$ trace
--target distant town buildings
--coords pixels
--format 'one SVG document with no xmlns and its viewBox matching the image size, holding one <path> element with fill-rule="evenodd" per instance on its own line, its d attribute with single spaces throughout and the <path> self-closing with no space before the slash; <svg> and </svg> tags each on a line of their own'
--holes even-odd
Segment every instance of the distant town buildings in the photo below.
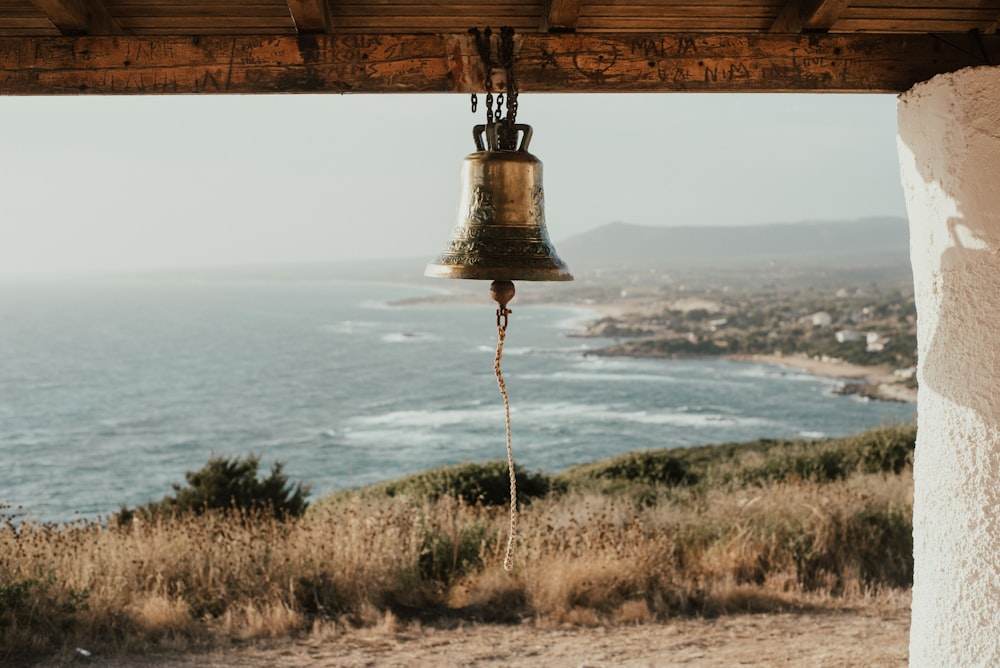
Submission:
<svg viewBox="0 0 1000 668">
<path fill-rule="evenodd" d="M 827 327 L 831 325 L 833 321 L 832 316 L 828 313 L 824 311 L 814 313 L 811 317 L 812 324 L 816 327 Z"/>
</svg>

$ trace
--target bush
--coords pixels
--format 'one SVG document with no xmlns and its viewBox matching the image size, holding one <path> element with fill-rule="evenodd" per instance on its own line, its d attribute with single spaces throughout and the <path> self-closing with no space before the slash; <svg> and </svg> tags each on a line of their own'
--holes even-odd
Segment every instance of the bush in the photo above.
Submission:
<svg viewBox="0 0 1000 668">
<path fill-rule="evenodd" d="M 827 449 L 816 443 L 811 452 L 804 452 L 791 449 L 787 452 L 775 452 L 762 466 L 745 469 L 740 477 L 744 483 L 759 484 L 785 481 L 793 479 L 823 483 L 847 478 L 855 468 L 843 451 L 832 449 Z"/>
<path fill-rule="evenodd" d="M 690 471 L 686 463 L 676 456 L 673 450 L 631 452 L 588 466 L 580 467 L 582 476 L 597 479 L 624 481 L 631 483 L 638 483 L 674 485 L 690 485 L 698 482 L 698 475 Z"/>
<path fill-rule="evenodd" d="M 79 611 L 86 610 L 89 591 L 85 590 L 79 591 L 58 585 L 53 574 L 36 578 L 18 579 L 3 571 L 0 575 L 0 665 L 7 665 L 6 661 L 22 654 L 28 654 L 42 646 L 57 646 L 62 637 L 70 634 L 77 621 L 76 616 Z"/>
<path fill-rule="evenodd" d="M 448 584 L 468 573 L 483 568 L 483 553 L 485 545 L 493 533 L 490 523 L 484 518 L 460 518 L 460 521 L 447 528 L 429 526 L 425 527 L 423 543 L 418 562 L 419 573 L 423 579 Z"/>
<path fill-rule="evenodd" d="M 165 496 L 161 501 L 149 503 L 133 511 L 123 506 L 117 518 L 121 525 L 130 521 L 136 512 L 149 516 L 164 514 L 200 514 L 210 510 L 235 510 L 270 514 L 279 520 L 302 516 L 309 503 L 305 500 L 310 488 L 300 482 L 292 486 L 283 472 L 284 465 L 280 462 L 275 462 L 268 477 L 258 480 L 259 456 L 250 455 L 244 460 L 235 458 L 212 457 L 201 470 L 186 473 L 187 487 L 173 483 L 174 494 Z"/>
<path fill-rule="evenodd" d="M 870 430 L 856 436 L 856 456 L 861 470 L 866 473 L 901 473 L 903 469 L 912 464 L 915 447 L 916 433 L 916 425 L 904 425 Z"/>
<path fill-rule="evenodd" d="M 497 460 L 484 463 L 468 463 L 434 469 L 370 487 L 369 493 L 391 497 L 402 496 L 412 496 L 434 501 L 444 497 L 457 498 L 469 505 L 500 506 L 508 504 L 510 500 L 510 488 L 508 462 Z M 533 498 L 544 497 L 554 487 L 550 477 L 541 473 L 527 473 L 520 466 L 515 466 L 518 500 L 526 502 Z"/>
</svg>

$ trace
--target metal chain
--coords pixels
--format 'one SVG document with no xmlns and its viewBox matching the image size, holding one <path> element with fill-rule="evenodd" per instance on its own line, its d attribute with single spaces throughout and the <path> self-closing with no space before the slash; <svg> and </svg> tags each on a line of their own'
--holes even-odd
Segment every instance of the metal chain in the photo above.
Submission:
<svg viewBox="0 0 1000 668">
<path fill-rule="evenodd" d="M 491 42 L 492 30 L 487 26 L 481 33 L 478 28 L 472 28 L 468 31 L 474 36 L 478 53 L 483 64 L 485 81 L 487 120 L 491 125 L 494 121 L 493 98 L 492 90 L 493 88 L 492 75 L 494 66 L 491 51 Z M 472 108 L 474 113 L 478 105 L 478 101 L 474 93 L 473 95 Z"/>
<path fill-rule="evenodd" d="M 498 50 L 499 63 L 494 63 L 492 55 L 491 29 L 487 27 L 482 31 L 475 27 L 468 30 L 474 36 L 477 49 L 484 68 L 484 79 L 486 91 L 486 104 L 487 120 L 489 124 L 504 122 L 505 128 L 501 135 L 504 139 L 505 148 L 515 148 L 509 144 L 515 141 L 513 127 L 516 122 L 518 107 L 518 88 L 514 72 L 514 30 L 511 26 L 501 28 L 500 42 Z M 497 94 L 494 101 L 492 76 L 495 65 L 503 66 L 506 76 L 506 98 L 503 92 Z M 472 112 L 476 113 L 478 106 L 478 96 L 473 92 L 470 99 Z M 504 114 L 505 103 L 507 112 L 505 118 Z"/>
<path fill-rule="evenodd" d="M 507 122 L 510 127 L 516 124 L 518 87 L 516 82 L 514 70 L 514 29 L 510 27 L 503 27 L 501 31 L 500 58 L 505 70 L 507 82 Z"/>
</svg>

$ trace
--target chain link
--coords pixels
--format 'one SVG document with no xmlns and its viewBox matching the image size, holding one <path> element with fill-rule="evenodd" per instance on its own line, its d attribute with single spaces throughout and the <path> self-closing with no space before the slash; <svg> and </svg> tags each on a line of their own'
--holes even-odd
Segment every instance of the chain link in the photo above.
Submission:
<svg viewBox="0 0 1000 668">
<path fill-rule="evenodd" d="M 504 26 L 501 30 L 500 47 L 500 59 L 505 71 L 507 82 L 507 123 L 512 134 L 513 126 L 516 122 L 518 88 L 515 77 L 514 68 L 514 28 Z"/>
<path fill-rule="evenodd" d="M 491 51 L 491 44 L 492 30 L 487 26 L 482 32 L 477 28 L 472 28 L 468 31 L 474 38 L 479 56 L 484 68 L 484 80 L 486 91 L 486 106 L 488 123 L 494 123 L 492 88 L 493 89 L 492 75 L 494 66 Z M 473 92 L 472 107 L 474 113 L 479 103 Z"/>
<path fill-rule="evenodd" d="M 516 143 L 514 127 L 518 109 L 518 88 L 514 72 L 514 29 L 510 27 L 502 27 L 498 49 L 499 63 L 494 63 L 492 53 L 492 30 L 487 26 L 482 32 L 477 28 L 468 29 L 474 37 L 477 49 L 484 68 L 484 80 L 486 91 L 486 104 L 487 122 L 491 124 L 503 122 L 505 127 L 500 134 L 504 139 L 502 148 L 513 149 L 512 142 Z M 494 105 L 493 84 L 493 71 L 496 66 L 503 66 L 506 77 L 506 97 L 502 91 L 496 95 Z M 471 93 L 471 107 L 474 114 L 478 110 L 478 99 L 476 93 Z M 504 111 L 505 104 L 507 113 L 505 118 Z"/>
<path fill-rule="evenodd" d="M 496 122 L 500 122 L 503 118 L 504 93 L 499 93 L 496 97 L 496 106 L 494 115 Z"/>
</svg>

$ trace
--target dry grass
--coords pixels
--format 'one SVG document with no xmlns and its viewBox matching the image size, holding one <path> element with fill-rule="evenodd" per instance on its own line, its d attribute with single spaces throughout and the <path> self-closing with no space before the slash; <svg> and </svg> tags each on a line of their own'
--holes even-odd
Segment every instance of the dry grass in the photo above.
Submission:
<svg viewBox="0 0 1000 668">
<path fill-rule="evenodd" d="M 48 656 L 60 649 L 81 645 L 110 652 L 203 646 L 240 640 L 335 633 L 337 628 L 366 626 L 392 633 L 401 618 L 461 617 L 495 622 L 533 618 L 538 626 L 632 624 L 674 617 L 821 606 L 872 605 L 907 591 L 912 574 L 910 527 L 912 479 L 908 468 L 898 475 L 857 473 L 829 482 L 790 479 L 770 484 L 737 484 L 687 493 L 667 486 L 641 495 L 580 490 L 539 499 L 523 509 L 513 574 L 500 567 L 506 542 L 506 515 L 502 508 L 472 506 L 448 496 L 432 501 L 404 497 L 382 498 L 340 496 L 299 520 L 282 522 L 263 516 L 220 514 L 166 518 L 119 527 L 113 524 L 41 525 L 9 522 L 0 532 L 0 664 L 15 658 Z"/>
</svg>

